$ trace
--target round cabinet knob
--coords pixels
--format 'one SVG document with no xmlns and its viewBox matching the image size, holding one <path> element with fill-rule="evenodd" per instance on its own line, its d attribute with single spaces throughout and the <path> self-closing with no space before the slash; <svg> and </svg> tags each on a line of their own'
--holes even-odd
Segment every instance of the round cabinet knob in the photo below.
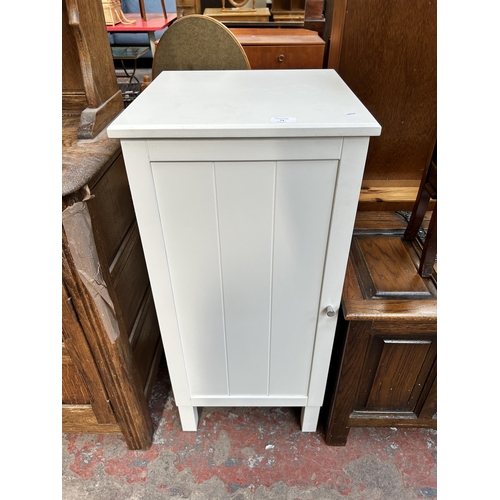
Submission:
<svg viewBox="0 0 500 500">
<path fill-rule="evenodd" d="M 285 58 L 286 57 L 282 54 L 281 53 L 278 57 L 278 61 L 281 62 L 283 62 Z"/>
<path fill-rule="evenodd" d="M 330 305 L 326 307 L 326 313 L 328 317 L 332 317 L 335 316 L 336 312 L 334 308 Z"/>
</svg>

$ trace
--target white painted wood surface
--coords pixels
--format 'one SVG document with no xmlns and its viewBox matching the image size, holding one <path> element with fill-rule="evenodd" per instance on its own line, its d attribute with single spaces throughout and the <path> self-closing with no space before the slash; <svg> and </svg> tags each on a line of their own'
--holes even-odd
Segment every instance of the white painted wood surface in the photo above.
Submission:
<svg viewBox="0 0 500 500">
<path fill-rule="evenodd" d="M 380 126 L 334 70 L 279 70 L 162 72 L 126 109 L 108 128 L 108 136 L 118 138 L 190 138 L 269 137 L 368 136 L 380 134 Z M 177 96 L 189 96 L 188 100 Z"/>
<path fill-rule="evenodd" d="M 274 248 L 272 315 L 271 331 L 270 395 L 307 395 L 314 343 L 320 294 L 337 170 L 337 160 L 308 162 L 279 162 L 277 171 Z"/>
<path fill-rule="evenodd" d="M 369 137 L 380 133 L 380 127 L 333 70 L 216 72 L 175 72 L 162 75 L 108 127 L 108 135 L 121 138 L 125 161 L 174 392 L 184 430 L 197 430 L 197 406 L 302 406 L 302 430 L 314 432 L 323 400 L 337 317 L 327 317 L 326 308 L 330 305 L 338 310 Z M 178 86 L 191 89 L 192 100 L 167 108 L 159 95 Z M 214 91 L 222 84 L 242 91 L 244 102 L 231 90 L 222 97 Z M 276 117 L 288 117 L 282 123 Z"/>
</svg>

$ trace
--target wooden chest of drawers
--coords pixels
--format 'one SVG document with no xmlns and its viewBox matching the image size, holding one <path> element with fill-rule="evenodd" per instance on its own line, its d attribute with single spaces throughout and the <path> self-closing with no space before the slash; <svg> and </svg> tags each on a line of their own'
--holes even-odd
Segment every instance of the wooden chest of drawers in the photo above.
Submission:
<svg viewBox="0 0 500 500">
<path fill-rule="evenodd" d="M 233 33 L 242 45 L 249 60 L 252 69 L 323 69 L 323 62 L 325 46 L 324 40 L 314 31 L 304 29 L 258 28 L 230 28 Z"/>
</svg>

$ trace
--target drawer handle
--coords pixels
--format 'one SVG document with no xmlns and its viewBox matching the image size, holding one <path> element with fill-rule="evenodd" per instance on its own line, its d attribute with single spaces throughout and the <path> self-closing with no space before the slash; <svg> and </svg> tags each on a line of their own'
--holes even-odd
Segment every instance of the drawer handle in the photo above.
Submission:
<svg viewBox="0 0 500 500">
<path fill-rule="evenodd" d="M 282 54 L 281 53 L 278 57 L 278 61 L 281 62 L 283 62 L 285 58 L 286 57 Z"/>
<path fill-rule="evenodd" d="M 332 317 L 335 316 L 336 312 L 334 308 L 330 305 L 326 307 L 326 313 L 328 317 Z"/>
</svg>

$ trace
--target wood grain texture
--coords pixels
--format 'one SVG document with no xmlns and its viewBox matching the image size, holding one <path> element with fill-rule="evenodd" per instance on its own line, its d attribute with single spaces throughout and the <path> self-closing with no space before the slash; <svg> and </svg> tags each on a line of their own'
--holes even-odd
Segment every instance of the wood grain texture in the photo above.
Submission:
<svg viewBox="0 0 500 500">
<path fill-rule="evenodd" d="M 63 23 L 67 20 L 67 24 L 73 33 L 73 37 L 79 57 L 81 77 L 90 108 L 99 108 L 107 99 L 118 91 L 118 86 L 115 73 L 102 70 L 113 66 L 112 55 L 110 50 L 101 0 L 63 0 Z M 64 43 L 65 48 L 72 43 Z M 80 82 L 79 77 L 75 81 Z M 63 81 L 72 81 L 68 79 Z"/>
<path fill-rule="evenodd" d="M 116 157 L 111 163 L 110 169 L 102 169 L 89 181 L 93 198 L 89 202 L 89 210 L 91 214 L 94 231 L 101 243 L 101 256 L 111 266 L 115 259 L 123 242 L 124 237 L 133 226 L 135 216 L 122 153 L 118 150 Z"/>
<path fill-rule="evenodd" d="M 403 235 L 407 226 L 407 220 L 400 214 L 393 211 L 358 211 L 355 222 L 354 231 L 357 235 L 366 234 L 373 234 L 390 233 Z M 432 213 L 427 211 L 422 222 L 422 227 L 427 229 Z"/>
<path fill-rule="evenodd" d="M 415 402 L 412 392 L 417 385 L 417 380 L 431 345 L 431 340 L 414 340 L 386 338 L 382 339 L 383 347 L 365 406 L 368 409 L 380 411 L 415 411 Z"/>
<path fill-rule="evenodd" d="M 94 357 L 86 339 L 84 328 L 73 305 L 73 301 L 67 287 L 63 283 L 62 290 L 62 330 L 64 342 L 64 354 L 70 358 L 72 364 L 78 372 L 81 387 L 80 391 L 87 394 L 87 399 L 82 398 L 77 400 L 63 399 L 63 403 L 79 404 L 88 403 L 92 405 L 96 421 L 102 424 L 116 423 L 116 418 L 109 402 L 109 396 L 99 371 L 96 366 Z M 76 384 L 75 377 L 69 382 L 63 370 L 62 379 L 63 388 L 70 383 Z M 67 276 L 71 276 L 68 263 L 63 254 L 63 274 L 65 268 Z"/>
<path fill-rule="evenodd" d="M 117 434 L 121 433 L 121 429 L 119 425 L 115 423 L 104 424 L 97 421 L 93 408 L 89 405 L 68 405 L 66 404 L 62 406 L 62 426 L 63 432 L 72 433 L 86 433 L 84 434 L 103 433 Z"/>
<path fill-rule="evenodd" d="M 143 383 L 145 394 L 148 394 L 151 388 L 150 384 L 154 381 L 159 361 L 159 357 L 163 352 L 163 347 L 159 333 L 158 321 L 150 287 L 148 289 L 141 304 L 134 324 L 130 334 L 129 339 L 138 370 Z"/>
<path fill-rule="evenodd" d="M 90 398 L 83 380 L 77 368 L 72 361 L 63 343 L 62 368 L 62 400 L 63 404 L 90 404 Z"/>
<path fill-rule="evenodd" d="M 82 328 L 87 343 L 97 366 L 110 401 L 112 401 L 114 415 L 121 428 L 125 439 L 130 449 L 143 449 L 151 446 L 152 424 L 148 408 L 133 360 L 128 338 L 120 335 L 114 344 L 110 341 L 94 302 L 88 291 L 81 281 L 72 259 L 71 252 L 63 229 L 63 282 Z"/>
<path fill-rule="evenodd" d="M 63 430 L 77 432 L 122 432 L 129 449 L 144 449 L 150 447 L 153 428 L 147 402 L 162 351 L 154 308 L 145 299 L 149 287 L 142 251 L 134 222 L 135 217 L 118 140 L 109 139 L 103 129 L 123 110 L 123 100 L 117 83 L 100 0 L 64 0 L 62 12 L 63 34 L 63 72 L 62 101 L 63 107 L 62 210 L 78 202 L 89 209 L 91 222 L 78 235 L 79 242 L 70 246 L 63 229 L 63 336 L 66 352 L 63 358 L 63 402 L 84 402 L 83 389 L 88 392 L 87 405 L 63 405 Z M 119 324 L 118 339 L 109 336 L 95 301 L 83 283 L 72 256 L 80 254 L 90 254 L 102 272 L 97 285 L 110 292 L 110 317 L 116 317 Z M 77 387 L 76 369 L 81 379 L 81 387 Z M 89 185 L 93 198 L 87 199 Z M 110 268 L 116 270 L 113 281 Z M 133 277 L 128 284 L 127 275 Z M 133 348 L 128 338 L 133 339 Z"/>
<path fill-rule="evenodd" d="M 124 336 L 130 340 L 136 366 L 144 388 L 151 370 L 155 352 L 160 338 L 159 328 L 154 306 L 145 302 L 151 294 L 148 275 L 141 242 L 139 235 L 129 186 L 122 154 L 120 154 L 107 167 L 103 168 L 90 182 L 93 198 L 87 201 L 95 239 L 102 266 L 102 271 L 108 286 Z M 140 349 L 136 354 L 135 348 Z"/>
<path fill-rule="evenodd" d="M 137 318 L 141 301 L 147 292 L 149 285 L 149 280 L 142 247 L 137 225 L 134 223 L 123 239 L 122 245 L 113 262 L 109 272 L 114 295 L 116 303 L 119 304 L 120 314 L 124 324 L 125 331 L 129 335 Z"/>
<path fill-rule="evenodd" d="M 325 42 L 317 33 L 311 30 L 301 29 L 251 28 L 232 28 L 231 30 L 243 47 L 250 63 L 251 69 L 304 69 L 323 68 Z"/>
<path fill-rule="evenodd" d="M 358 212 L 344 285 L 342 303 L 342 313 L 337 329 L 327 391 L 328 409 L 325 418 L 327 444 L 340 446 L 345 445 L 350 427 L 381 426 L 437 427 L 436 375 L 437 351 L 437 279 L 421 278 L 418 274 L 418 257 L 415 249 L 402 239 L 406 225 L 397 214 Z"/>
<path fill-rule="evenodd" d="M 230 28 L 230 30 L 244 47 L 249 45 L 266 46 L 296 45 L 300 46 L 309 45 L 317 45 L 324 46 L 325 42 L 318 36 L 317 32 L 311 30 L 291 28 L 284 30 L 280 28 Z"/>
<path fill-rule="evenodd" d="M 326 67 L 339 71 L 340 60 L 342 49 L 342 43 L 344 32 L 345 19 L 348 0 L 335 0 L 334 2 L 330 1 L 326 1 L 325 20 L 325 38 L 328 43 L 325 57 Z"/>
<path fill-rule="evenodd" d="M 359 237 L 355 236 L 355 240 L 352 245 L 351 257 L 348 262 L 344 287 L 342 305 L 344 313 L 349 320 L 380 320 L 399 319 L 411 322 L 420 321 L 435 323 L 437 316 L 437 299 L 436 278 L 422 278 L 418 275 L 419 257 L 415 247 L 404 242 L 400 230 L 395 233 L 385 231 L 384 237 L 393 241 L 386 245 L 386 251 L 393 247 L 398 250 L 388 258 L 380 259 L 371 259 L 369 254 L 367 260 L 358 247 L 358 241 L 370 238 L 373 231 L 373 226 L 368 233 L 363 233 L 358 227 Z M 387 296 L 376 296 L 377 290 L 371 278 L 374 274 L 378 275 L 378 280 Z M 399 276 L 402 272 L 408 277 L 409 283 L 401 283 Z M 395 289 L 393 294 L 387 294 L 391 287 L 391 278 L 397 280 L 392 284 Z M 380 233 L 375 237 L 375 242 L 384 241 Z M 405 294 L 401 293 L 402 288 L 406 288 Z M 382 269 L 376 267 L 380 261 Z M 384 272 L 388 282 L 384 283 Z M 402 260 L 397 260 L 398 254 Z M 396 275 L 393 269 L 398 269 Z M 388 262 L 393 263 L 389 267 Z"/>
<path fill-rule="evenodd" d="M 361 282 L 365 287 L 365 293 L 378 298 L 405 298 L 410 297 L 414 299 L 422 298 L 431 299 L 432 295 L 428 288 L 414 267 L 406 249 L 401 240 L 397 238 L 379 237 L 356 237 L 353 242 L 352 252 L 362 261 L 357 269 L 365 271 Z"/>
<path fill-rule="evenodd" d="M 334 4 L 328 67 L 338 68 L 339 74 L 373 114 L 382 126 L 382 136 L 371 141 L 364 177 L 365 180 L 418 180 L 429 163 L 436 140 L 437 94 L 436 76 L 437 70 L 436 1 L 421 0 L 409 2 L 394 0 L 378 0 L 367 2 L 360 0 L 335 0 Z"/>
<path fill-rule="evenodd" d="M 63 84 L 62 91 L 63 113 L 79 113 L 81 119 L 75 137 L 82 139 L 93 139 L 103 130 L 105 126 L 123 110 L 123 102 L 114 71 L 108 71 L 114 67 L 107 33 L 101 0 L 64 0 L 62 5 L 63 43 Z"/>
<path fill-rule="evenodd" d="M 285 45 L 274 45 L 272 46 L 245 46 L 244 48 L 250 63 L 251 69 L 318 69 L 322 67 L 324 47 L 320 45 L 289 46 Z"/>
</svg>

